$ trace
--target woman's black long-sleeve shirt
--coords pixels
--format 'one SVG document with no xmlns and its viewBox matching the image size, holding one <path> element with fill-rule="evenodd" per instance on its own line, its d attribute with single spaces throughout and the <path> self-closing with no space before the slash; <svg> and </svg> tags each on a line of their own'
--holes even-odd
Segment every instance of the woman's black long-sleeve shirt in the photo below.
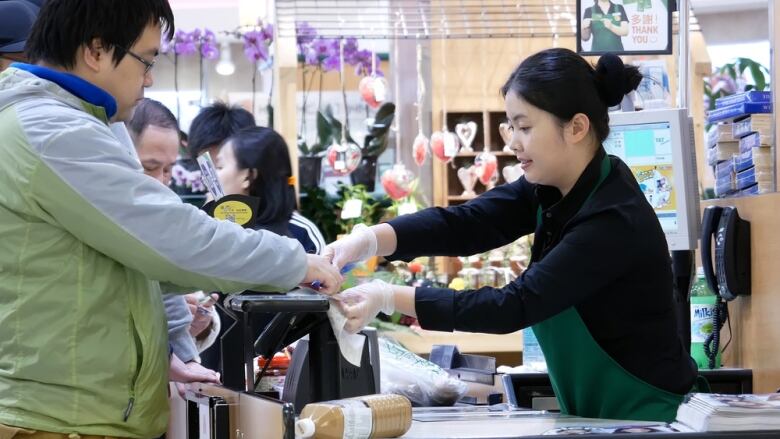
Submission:
<svg viewBox="0 0 780 439">
<path fill-rule="evenodd" d="M 465 204 L 447 208 L 432 208 L 389 221 L 397 236 L 397 250 L 389 259 L 410 260 L 418 256 L 464 256 L 484 252 L 507 244 L 524 235 L 535 233 L 531 266 L 513 282 L 501 288 L 484 287 L 477 290 L 457 292 L 447 289 L 417 288 L 415 302 L 419 323 L 426 329 L 445 331 L 459 330 L 475 332 L 507 333 L 531 326 L 574 306 L 597 343 L 627 371 L 654 386 L 679 394 L 687 393 L 695 382 L 696 368 L 677 333 L 670 258 L 665 237 L 654 212 L 646 200 L 629 168 L 619 158 L 611 157 L 612 171 L 589 199 L 599 179 L 600 164 L 605 153 L 601 148 L 566 197 L 553 187 L 531 184 L 523 178 L 513 183 L 502 185 Z M 537 225 L 537 211 L 541 207 L 543 220 Z"/>
</svg>

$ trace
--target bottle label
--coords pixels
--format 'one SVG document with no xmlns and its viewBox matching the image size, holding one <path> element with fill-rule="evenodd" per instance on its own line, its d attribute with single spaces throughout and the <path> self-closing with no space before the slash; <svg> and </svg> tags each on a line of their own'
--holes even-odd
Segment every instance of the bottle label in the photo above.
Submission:
<svg viewBox="0 0 780 439">
<path fill-rule="evenodd" d="M 706 338 L 712 333 L 713 328 L 712 321 L 715 304 L 691 304 L 691 343 L 704 343 Z"/>
<path fill-rule="evenodd" d="M 357 400 L 352 401 L 346 400 L 338 401 L 338 405 L 341 406 L 344 418 L 344 430 L 343 439 L 366 439 L 370 438 L 372 430 L 372 410 L 361 401 Z"/>
</svg>

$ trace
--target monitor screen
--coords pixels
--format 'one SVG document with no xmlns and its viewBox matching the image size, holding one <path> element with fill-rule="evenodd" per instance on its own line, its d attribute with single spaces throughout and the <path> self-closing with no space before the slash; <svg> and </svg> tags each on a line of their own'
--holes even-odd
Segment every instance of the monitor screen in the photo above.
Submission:
<svg viewBox="0 0 780 439">
<path fill-rule="evenodd" d="M 619 157 L 630 168 L 647 200 L 654 210 L 667 239 L 669 250 L 690 250 L 696 248 L 699 228 L 699 197 L 692 123 L 685 109 L 665 109 L 610 113 L 610 134 L 603 144 L 607 153 Z"/>
<path fill-rule="evenodd" d="M 648 202 L 654 209 L 665 233 L 675 233 L 678 228 L 678 219 L 674 179 L 674 166 L 672 154 L 671 129 L 669 122 L 628 125 L 617 125 L 611 127 L 610 134 L 604 143 L 605 151 L 620 158 L 629 166 L 636 178 Z"/>
</svg>

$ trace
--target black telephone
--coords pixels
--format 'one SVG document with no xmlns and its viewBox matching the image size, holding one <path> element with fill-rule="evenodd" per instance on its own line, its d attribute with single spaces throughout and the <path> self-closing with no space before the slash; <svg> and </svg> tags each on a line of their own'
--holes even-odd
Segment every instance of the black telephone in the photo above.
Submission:
<svg viewBox="0 0 780 439">
<path fill-rule="evenodd" d="M 750 295 L 751 285 L 750 234 L 750 223 L 740 218 L 736 207 L 708 206 L 704 211 L 702 223 L 701 249 L 702 253 L 702 264 L 706 279 L 710 288 L 725 301 L 731 301 L 739 295 Z M 713 261 L 711 248 L 713 234 L 715 243 L 715 267 L 713 271 Z"/>
<path fill-rule="evenodd" d="M 727 302 L 733 300 L 740 295 L 751 295 L 750 223 L 740 218 L 736 207 L 709 206 L 704 210 L 702 222 L 701 249 L 702 266 L 709 287 L 719 298 L 713 314 L 713 332 L 705 339 L 704 346 L 705 353 L 709 359 L 709 368 L 714 369 L 719 346 L 721 329 L 728 318 Z M 713 267 L 712 246 L 713 236 L 715 244 L 714 270 Z"/>
</svg>

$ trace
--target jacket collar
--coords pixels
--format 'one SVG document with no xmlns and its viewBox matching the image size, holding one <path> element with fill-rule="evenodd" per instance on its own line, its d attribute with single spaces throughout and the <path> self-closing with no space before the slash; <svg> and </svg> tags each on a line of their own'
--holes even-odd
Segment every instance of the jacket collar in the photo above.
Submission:
<svg viewBox="0 0 780 439">
<path fill-rule="evenodd" d="M 93 84 L 75 75 L 55 70 L 41 66 L 22 63 L 12 63 L 12 67 L 28 72 L 44 80 L 51 81 L 88 104 L 86 110 L 95 116 L 100 118 L 107 122 L 116 114 L 117 110 L 116 100 L 107 92 Z"/>
</svg>

